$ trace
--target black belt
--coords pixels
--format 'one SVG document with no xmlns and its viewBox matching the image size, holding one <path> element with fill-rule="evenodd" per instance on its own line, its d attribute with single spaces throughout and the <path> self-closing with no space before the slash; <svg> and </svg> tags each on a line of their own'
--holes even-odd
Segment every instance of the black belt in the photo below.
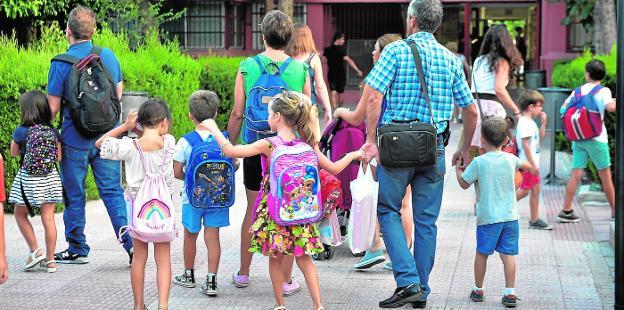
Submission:
<svg viewBox="0 0 624 310">
<path fill-rule="evenodd" d="M 496 95 L 488 93 L 478 93 L 480 99 L 485 100 L 489 100 L 493 101 L 500 102 L 499 98 Z M 473 93 L 473 96 L 476 100 L 476 95 L 477 94 Z"/>
</svg>

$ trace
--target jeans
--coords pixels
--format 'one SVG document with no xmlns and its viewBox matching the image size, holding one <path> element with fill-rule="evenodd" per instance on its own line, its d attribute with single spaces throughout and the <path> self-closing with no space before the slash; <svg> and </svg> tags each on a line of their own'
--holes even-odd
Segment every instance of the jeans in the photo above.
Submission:
<svg viewBox="0 0 624 310">
<path fill-rule="evenodd" d="M 423 300 L 425 300 L 430 292 L 430 288 L 428 284 L 429 275 L 434 264 L 437 232 L 436 222 L 439 214 L 442 198 L 445 170 L 445 153 L 443 145 L 439 137 L 436 164 L 430 168 L 393 168 L 380 166 L 378 170 L 379 190 L 377 214 L 386 247 L 392 263 L 394 277 L 398 287 L 402 287 L 412 284 L 420 283 L 424 291 Z M 412 256 L 408 247 L 402 224 L 400 210 L 407 184 L 411 183 L 414 226 L 414 235 L 413 242 L 414 255 Z"/>
<path fill-rule="evenodd" d="M 77 149 L 67 145 L 62 146 L 61 176 L 65 193 L 65 201 L 64 218 L 66 240 L 69 245 L 68 249 L 70 253 L 87 256 L 90 249 L 86 242 L 84 231 L 86 221 L 85 216 L 86 195 L 85 190 L 85 181 L 88 171 L 88 167 L 90 164 L 100 196 L 106 207 L 116 236 L 118 237 L 119 229 L 128 224 L 126 204 L 121 186 L 120 162 L 102 159 L 99 155 L 99 150 L 95 148 L 85 150 Z M 128 252 L 132 247 L 132 239 L 126 234 L 122 238 L 123 248 Z"/>
</svg>

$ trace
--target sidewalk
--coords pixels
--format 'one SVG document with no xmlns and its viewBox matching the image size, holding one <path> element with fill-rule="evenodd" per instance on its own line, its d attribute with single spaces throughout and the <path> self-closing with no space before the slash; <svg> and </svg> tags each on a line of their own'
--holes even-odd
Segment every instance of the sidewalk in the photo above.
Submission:
<svg viewBox="0 0 624 310">
<path fill-rule="evenodd" d="M 516 291 L 520 298 L 519 307 L 527 309 L 612 309 L 614 301 L 613 270 L 614 263 L 613 252 L 607 243 L 597 238 L 589 218 L 603 220 L 604 209 L 577 208 L 583 221 L 576 224 L 555 224 L 555 218 L 563 201 L 563 187 L 545 186 L 542 213 L 556 227 L 553 232 L 528 230 L 528 199 L 519 204 L 521 219 L 520 254 L 517 259 Z M 90 263 L 85 265 L 59 265 L 57 274 L 48 274 L 41 272 L 23 272 L 19 269 L 29 252 L 12 215 L 6 216 L 7 251 L 10 268 L 9 281 L 0 287 L 0 309 L 132 309 L 133 302 L 126 254 L 116 242 L 107 214 L 100 201 L 88 203 L 86 233 L 91 250 L 89 257 Z M 438 222 L 438 240 L 436 261 L 431 277 L 432 292 L 427 304 L 430 309 L 501 308 L 500 299 L 504 284 L 502 265 L 498 256 L 491 256 L 486 277 L 486 301 L 482 304 L 470 303 L 468 296 L 473 284 L 473 263 L 475 247 L 475 222 L 473 214 L 474 189 L 461 190 L 455 180 L 454 169 L 450 167 L 450 159 L 457 146 L 459 128 L 454 128 L 451 144 L 447 149 L 447 171 L 442 209 Z M 219 297 L 210 298 L 200 293 L 199 288 L 191 289 L 171 286 L 170 309 L 267 309 L 273 305 L 272 291 L 268 275 L 268 262 L 266 257 L 255 256 L 251 271 L 251 285 L 244 289 L 235 288 L 229 280 L 238 267 L 240 226 L 245 208 L 245 202 L 241 171 L 237 175 L 237 201 L 230 211 L 231 225 L 221 231 L 222 254 L 219 275 Z M 365 272 L 357 272 L 351 267 L 358 259 L 350 254 L 347 245 L 342 245 L 331 260 L 315 262 L 319 272 L 323 301 L 327 309 L 375 309 L 379 300 L 389 297 L 395 288 L 392 274 L 378 265 Z M 296 267 L 293 275 L 304 287 L 302 291 L 285 300 L 290 309 L 310 309 L 311 303 L 302 274 Z M 157 309 L 154 261 L 149 257 L 146 274 L 146 302 L 151 309 Z M 207 272 L 206 248 L 199 239 L 196 263 L 196 277 L 198 284 L 202 282 Z M 182 235 L 172 243 L 172 270 L 175 275 L 183 270 Z M 58 243 L 57 250 L 66 249 L 62 214 L 57 214 Z M 33 223 L 41 246 L 43 244 L 43 227 L 36 217 Z"/>
</svg>

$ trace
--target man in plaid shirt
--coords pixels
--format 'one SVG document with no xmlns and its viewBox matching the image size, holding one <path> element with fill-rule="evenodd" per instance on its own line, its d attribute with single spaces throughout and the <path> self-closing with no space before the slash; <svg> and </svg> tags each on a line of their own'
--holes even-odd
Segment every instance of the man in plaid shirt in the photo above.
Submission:
<svg viewBox="0 0 624 310">
<path fill-rule="evenodd" d="M 439 0 L 414 0 L 409 4 L 406 21 L 408 40 L 415 42 L 422 59 L 425 79 L 431 101 L 434 121 L 438 130 L 438 157 L 435 166 L 424 171 L 413 168 L 392 168 L 381 165 L 378 170 L 379 189 L 378 206 L 378 217 L 386 246 L 393 265 L 394 276 L 398 287 L 391 297 L 378 303 L 381 308 L 395 308 L 410 303 L 416 308 L 424 308 L 430 291 L 428 284 L 429 275 L 434 263 L 436 243 L 436 221 L 439 214 L 442 198 L 445 168 L 445 153 L 442 134 L 446 129 L 452 116 L 453 102 L 463 109 L 464 127 L 461 144 L 452 161 L 461 160 L 463 166 L 468 164 L 470 142 L 475 129 L 477 110 L 465 78 L 461 61 L 452 53 L 438 43 L 432 33 L 438 28 L 442 20 L 442 6 Z M 364 147 L 368 159 L 375 157 L 379 163 L 376 141 L 376 127 L 382 100 L 385 96 L 386 106 L 381 119 L 381 126 L 397 121 L 417 120 L 428 123 L 431 119 L 421 88 L 413 54 L 407 42 L 397 41 L 385 47 L 380 58 L 365 81 L 363 97 L 367 97 L 367 142 Z M 403 195 L 408 184 L 411 184 L 414 219 L 414 256 L 410 253 L 401 224 L 400 211 Z"/>
</svg>

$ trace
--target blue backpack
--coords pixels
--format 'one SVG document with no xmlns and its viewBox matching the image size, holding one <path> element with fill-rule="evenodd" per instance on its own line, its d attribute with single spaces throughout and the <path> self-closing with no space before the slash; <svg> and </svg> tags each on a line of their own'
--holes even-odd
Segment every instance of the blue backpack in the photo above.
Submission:
<svg viewBox="0 0 624 310">
<path fill-rule="evenodd" d="M 274 74 L 268 73 L 267 68 L 262 62 L 257 54 L 254 59 L 262 71 L 260 76 L 251 89 L 247 97 L 244 115 L 245 119 L 242 136 L 243 141 L 249 144 L 259 140 L 273 135 L 268 124 L 268 104 L 272 97 L 288 89 L 286 84 L 282 78 L 281 75 L 292 61 L 292 58 L 287 58 L 280 67 L 273 63 L 268 63 L 278 69 Z"/>
<path fill-rule="evenodd" d="M 183 136 L 192 148 L 191 154 L 186 166 L 185 183 L 187 196 L 190 204 L 199 208 L 226 208 L 233 205 L 235 198 L 234 166 L 233 159 L 224 156 L 215 138 L 211 134 L 205 141 L 195 130 Z M 223 133 L 227 138 L 227 132 Z"/>
</svg>

